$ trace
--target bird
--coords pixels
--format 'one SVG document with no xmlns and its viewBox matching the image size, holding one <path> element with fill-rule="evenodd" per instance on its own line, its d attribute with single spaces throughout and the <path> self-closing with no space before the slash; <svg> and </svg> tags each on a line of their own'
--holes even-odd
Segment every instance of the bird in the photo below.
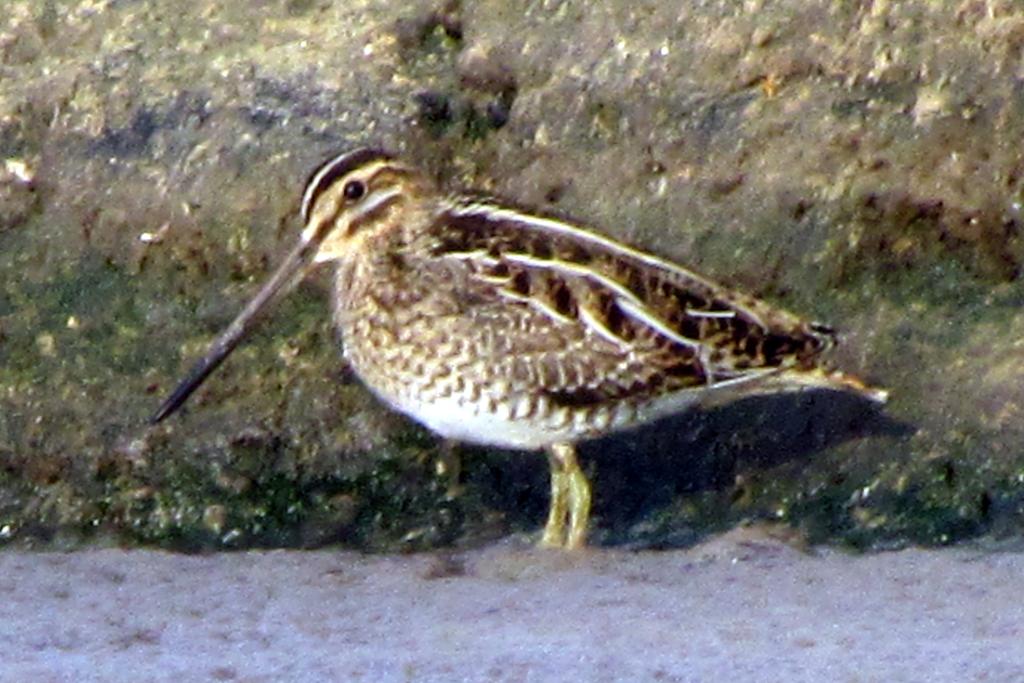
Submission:
<svg viewBox="0 0 1024 683">
<path fill-rule="evenodd" d="M 434 178 L 388 151 L 368 146 L 334 156 L 311 172 L 302 194 L 299 238 L 278 268 L 151 417 L 153 425 L 174 413 L 256 325 L 261 313 L 321 264 L 334 264 L 332 314 L 346 360 L 362 383 L 382 401 L 448 441 L 546 453 L 550 469 L 550 504 L 539 545 L 573 550 L 586 546 L 591 500 L 591 487 L 577 459 L 578 443 L 637 427 L 699 406 L 716 405 L 746 396 L 814 388 L 851 392 L 873 402 L 885 402 L 887 393 L 843 372 L 826 369 L 822 354 L 836 343 L 836 332 L 605 235 L 582 223 L 518 208 L 515 204 L 474 193 L 444 190 Z"/>
</svg>

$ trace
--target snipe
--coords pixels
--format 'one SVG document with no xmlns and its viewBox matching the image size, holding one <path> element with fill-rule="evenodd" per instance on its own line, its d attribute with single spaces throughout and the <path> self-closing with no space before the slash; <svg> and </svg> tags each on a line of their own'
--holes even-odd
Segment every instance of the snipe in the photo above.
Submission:
<svg viewBox="0 0 1024 683">
<path fill-rule="evenodd" d="M 831 330 L 714 283 L 690 271 L 569 222 L 532 215 L 498 203 L 443 192 L 424 174 L 381 150 L 362 149 L 331 159 L 314 172 L 305 188 L 301 209 L 304 225 L 297 244 L 280 267 L 153 416 L 156 423 L 174 412 L 245 336 L 261 309 L 301 280 L 316 263 L 335 262 L 333 320 L 342 333 L 345 356 L 364 383 L 385 402 L 448 439 L 547 452 L 551 468 L 551 509 L 541 540 L 543 545 L 577 547 L 584 545 L 590 504 L 590 486 L 577 463 L 574 443 L 634 426 L 710 401 L 717 403 L 746 395 L 813 386 L 851 391 L 880 402 L 886 393 L 867 387 L 851 376 L 820 370 L 816 360 L 835 340 Z"/>
</svg>

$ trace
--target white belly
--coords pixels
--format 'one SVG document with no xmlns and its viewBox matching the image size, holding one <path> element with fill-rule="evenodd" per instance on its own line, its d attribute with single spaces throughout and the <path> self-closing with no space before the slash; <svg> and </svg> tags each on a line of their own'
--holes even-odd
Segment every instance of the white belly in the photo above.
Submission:
<svg viewBox="0 0 1024 683">
<path fill-rule="evenodd" d="M 564 407 L 540 411 L 541 415 L 524 418 L 515 400 L 488 402 L 470 401 L 464 396 L 452 396 L 427 402 L 418 400 L 414 392 L 400 396 L 387 396 L 378 392 L 378 396 L 395 409 L 411 417 L 444 438 L 463 442 L 534 451 L 557 443 L 572 443 L 649 423 L 667 415 L 685 411 L 698 402 L 698 393 L 685 392 L 663 397 L 639 406 L 604 406 L 591 412 L 573 411 Z"/>
<path fill-rule="evenodd" d="M 380 397 L 395 409 L 411 417 L 444 438 L 464 442 L 527 450 L 536 450 L 555 443 L 576 441 L 581 437 L 569 417 L 538 420 L 513 418 L 511 405 L 499 403 L 492 413 L 483 404 L 455 396 L 423 402 L 410 398 L 382 396 Z"/>
</svg>

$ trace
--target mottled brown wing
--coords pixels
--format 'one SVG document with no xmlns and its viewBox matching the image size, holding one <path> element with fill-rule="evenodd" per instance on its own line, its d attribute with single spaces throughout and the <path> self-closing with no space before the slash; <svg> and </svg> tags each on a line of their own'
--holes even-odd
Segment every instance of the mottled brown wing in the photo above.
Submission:
<svg viewBox="0 0 1024 683">
<path fill-rule="evenodd" d="M 566 222 L 537 217 L 493 205 L 476 203 L 457 206 L 440 218 L 432 229 L 430 252 L 438 267 L 453 267 L 467 302 L 467 321 L 499 317 L 498 325 L 482 324 L 477 328 L 508 329 L 508 340 L 483 342 L 497 357 L 494 362 L 522 365 L 520 374 L 561 404 L 582 405 L 624 399 L 648 400 L 667 393 L 760 375 L 780 367 L 813 365 L 813 359 L 833 339 L 827 329 L 807 323 L 752 298 L 731 292 L 679 267 Z"/>
<path fill-rule="evenodd" d="M 594 332 L 593 328 L 577 319 L 558 313 L 539 291 L 546 277 L 541 273 L 529 272 L 533 297 L 522 296 L 516 288 L 516 278 L 495 277 L 471 261 L 438 259 L 433 266 L 445 275 L 446 299 L 461 303 L 444 315 L 431 317 L 429 326 L 416 334 L 431 337 L 436 345 L 455 338 L 466 346 L 457 355 L 473 366 L 459 369 L 485 383 L 506 382 L 509 392 L 547 396 L 554 404 L 577 407 L 628 399 L 644 400 L 671 391 L 705 384 L 694 352 L 671 347 L 652 336 L 647 343 L 639 339 L 629 346 Z M 568 282 L 558 285 L 567 287 L 575 299 L 583 283 Z"/>
</svg>

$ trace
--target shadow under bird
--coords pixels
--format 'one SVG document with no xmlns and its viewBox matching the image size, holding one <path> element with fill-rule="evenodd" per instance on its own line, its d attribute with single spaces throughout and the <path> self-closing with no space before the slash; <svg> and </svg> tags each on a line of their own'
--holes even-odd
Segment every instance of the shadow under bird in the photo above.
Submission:
<svg viewBox="0 0 1024 683">
<path fill-rule="evenodd" d="M 551 502 L 541 545 L 576 548 L 585 544 L 591 497 L 589 484 L 577 463 L 575 444 L 692 408 L 750 395 L 817 387 L 853 392 L 880 403 L 887 395 L 850 376 L 821 369 L 818 357 L 835 342 L 834 331 L 714 283 L 690 271 L 568 221 L 533 215 L 499 203 L 442 191 L 428 176 L 384 151 L 361 148 L 330 159 L 313 173 L 304 190 L 301 211 L 304 224 L 297 243 L 279 268 L 152 417 L 153 424 L 173 414 L 249 332 L 260 311 L 303 279 L 317 263 L 334 262 L 333 318 L 342 335 L 345 356 L 359 378 L 383 401 L 449 440 L 547 452 L 551 470 Z"/>
</svg>

